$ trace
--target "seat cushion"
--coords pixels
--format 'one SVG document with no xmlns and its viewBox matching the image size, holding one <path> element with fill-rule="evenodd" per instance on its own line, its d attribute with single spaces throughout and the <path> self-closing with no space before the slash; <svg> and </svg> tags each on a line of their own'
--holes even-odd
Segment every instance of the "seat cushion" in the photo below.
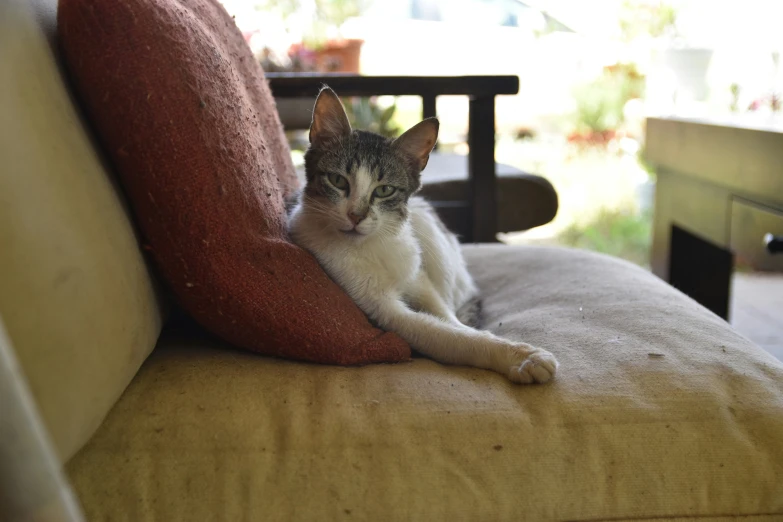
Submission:
<svg viewBox="0 0 783 522">
<path fill-rule="evenodd" d="M 553 350 L 562 365 L 553 383 L 535 386 L 513 385 L 500 375 L 476 369 L 444 366 L 420 357 L 409 363 L 350 368 L 309 365 L 220 350 L 208 341 L 169 337 L 162 341 L 91 442 L 69 463 L 68 470 L 89 520 L 123 517 L 128 520 L 546 520 L 726 520 L 742 516 L 755 520 L 781 520 L 783 512 L 783 366 L 739 335 L 719 318 L 641 268 L 604 256 L 574 250 L 499 246 L 465 247 L 465 252 L 483 294 L 486 326 L 499 333 Z"/>
<path fill-rule="evenodd" d="M 161 330 L 161 307 L 120 192 L 101 160 L 85 124 L 79 118 L 49 40 L 55 28 L 56 0 L 13 0 L 0 2 L 0 213 L 0 314 L 59 457 L 66 461 L 88 440 L 154 347 Z M 4 405 L 0 405 L 0 418 L 4 418 Z"/>
<path fill-rule="evenodd" d="M 409 359 L 411 350 L 400 337 L 375 329 L 349 297 L 326 274 L 312 255 L 288 241 L 284 201 L 296 188 L 297 181 L 274 103 L 261 69 L 233 21 L 217 0 L 126 0 L 122 1 L 60 0 L 58 15 L 58 32 L 68 70 L 127 192 L 150 255 L 183 308 L 210 331 L 241 347 L 271 355 L 328 363 L 352 364 Z"/>
</svg>

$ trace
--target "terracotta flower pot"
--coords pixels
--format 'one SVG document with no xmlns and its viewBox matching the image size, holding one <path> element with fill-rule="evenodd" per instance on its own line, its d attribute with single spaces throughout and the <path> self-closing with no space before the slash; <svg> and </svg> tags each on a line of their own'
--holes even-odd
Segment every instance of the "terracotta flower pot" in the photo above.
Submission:
<svg viewBox="0 0 783 522">
<path fill-rule="evenodd" d="M 364 42 L 362 39 L 344 39 L 340 40 L 330 40 L 325 43 L 323 47 L 315 51 L 315 57 L 316 67 L 318 71 L 325 72 L 359 73 L 359 68 L 361 48 Z"/>
<path fill-rule="evenodd" d="M 609 143 L 611 141 L 617 137 L 617 131 L 613 130 L 606 130 L 602 131 L 573 132 L 567 136 L 567 142 L 582 147 L 589 147 L 593 146 L 598 147 L 606 147 Z"/>
</svg>

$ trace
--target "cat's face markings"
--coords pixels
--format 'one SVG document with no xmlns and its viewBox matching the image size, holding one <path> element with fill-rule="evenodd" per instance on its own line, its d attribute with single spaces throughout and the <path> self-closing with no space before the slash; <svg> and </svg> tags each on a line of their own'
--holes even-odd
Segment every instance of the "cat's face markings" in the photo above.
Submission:
<svg viewBox="0 0 783 522">
<path fill-rule="evenodd" d="M 377 234 L 392 234 L 403 224 L 408 215 L 407 200 L 420 187 L 420 172 L 424 167 L 437 138 L 438 124 L 436 119 L 426 119 L 393 141 L 373 133 L 352 130 L 339 99 L 330 89 L 326 88 L 319 94 L 314 110 L 310 133 L 311 145 L 305 155 L 307 182 L 303 204 L 323 218 L 325 224 L 351 237 L 359 239 Z"/>
<path fill-rule="evenodd" d="M 388 184 L 388 176 L 383 176 L 379 169 L 358 161 L 349 166 L 353 167 L 340 173 L 332 172 L 313 181 L 322 187 L 322 192 L 330 202 L 329 220 L 338 230 L 352 237 L 360 238 L 381 231 L 391 232 L 391 228 L 400 225 L 395 222 L 405 215 L 400 209 L 407 199 L 405 188 Z"/>
</svg>

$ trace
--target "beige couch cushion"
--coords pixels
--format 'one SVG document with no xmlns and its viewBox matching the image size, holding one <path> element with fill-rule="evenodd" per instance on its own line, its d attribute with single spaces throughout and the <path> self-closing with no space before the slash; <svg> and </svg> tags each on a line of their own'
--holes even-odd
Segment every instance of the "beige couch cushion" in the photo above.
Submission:
<svg viewBox="0 0 783 522">
<path fill-rule="evenodd" d="M 760 515 L 756 520 L 781 520 L 783 513 L 783 367 L 700 306 L 643 270 L 611 258 L 570 250 L 484 246 L 465 249 L 485 298 L 487 325 L 495 331 L 551 349 L 563 364 L 554 383 L 540 386 L 512 385 L 498 374 L 469 368 L 447 367 L 419 358 L 412 363 L 351 368 L 307 365 L 217 349 L 209 341 L 164 338 L 91 442 L 69 464 L 69 474 L 89 519 L 192 521 L 203 520 L 634 520 L 705 517 L 698 520 L 721 520 L 732 515 Z"/>
<path fill-rule="evenodd" d="M 53 30 L 56 1 L 8 0 L 0 3 L 0 215 L 0 313 L 60 457 L 66 460 L 90 437 L 152 349 L 161 328 L 160 312 L 151 280 L 138 247 L 129 218 L 75 110 L 45 34 Z"/>
</svg>

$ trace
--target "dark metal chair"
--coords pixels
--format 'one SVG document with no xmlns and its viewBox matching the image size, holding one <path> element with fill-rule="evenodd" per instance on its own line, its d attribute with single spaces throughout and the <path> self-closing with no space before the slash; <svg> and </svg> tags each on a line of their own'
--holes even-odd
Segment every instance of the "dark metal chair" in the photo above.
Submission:
<svg viewBox="0 0 783 522">
<path fill-rule="evenodd" d="M 387 76 L 363 76 L 343 74 L 267 73 L 267 78 L 274 96 L 281 100 L 295 98 L 314 98 L 323 84 L 327 84 L 341 96 L 415 95 L 423 99 L 423 117 L 436 116 L 436 98 L 440 95 L 464 95 L 469 97 L 469 117 L 467 170 L 460 168 L 460 156 L 433 155 L 423 177 L 423 193 L 435 207 L 446 224 L 466 242 L 494 242 L 498 232 L 524 230 L 550 222 L 557 212 L 557 195 L 551 184 L 544 178 L 523 172 L 508 166 L 497 167 L 495 160 L 495 96 L 517 94 L 520 80 L 515 76 L 413 77 Z"/>
</svg>

